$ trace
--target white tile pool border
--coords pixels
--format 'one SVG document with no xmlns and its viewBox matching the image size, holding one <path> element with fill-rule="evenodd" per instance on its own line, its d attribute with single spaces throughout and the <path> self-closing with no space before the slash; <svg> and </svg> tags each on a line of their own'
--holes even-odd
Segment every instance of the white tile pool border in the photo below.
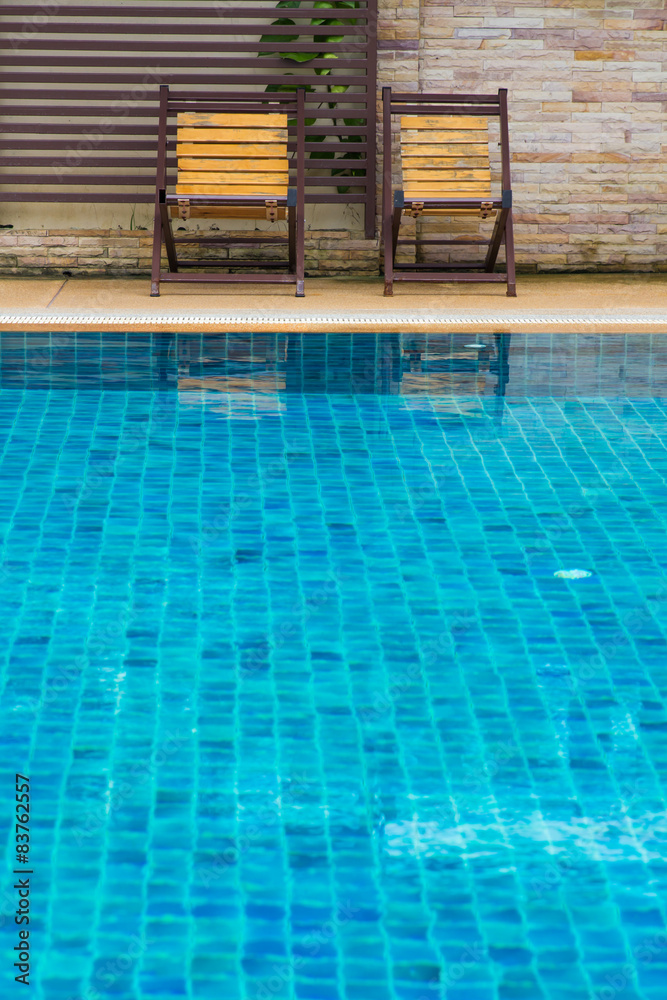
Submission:
<svg viewBox="0 0 667 1000">
<path fill-rule="evenodd" d="M 667 326 L 667 311 L 651 313 L 598 313 L 592 312 L 563 314 L 542 312 L 479 314 L 411 316 L 399 313 L 334 315 L 302 314 L 275 314 L 253 315 L 245 314 L 197 315 L 85 314 L 8 313 L 0 314 L 0 329 L 40 326 L 47 329 L 63 326 L 73 327 L 77 325 L 115 327 L 193 326 L 200 327 L 308 327 L 322 329 L 330 327 L 397 326 L 418 327 L 449 326 L 556 326 L 560 328 L 602 326 Z"/>
</svg>

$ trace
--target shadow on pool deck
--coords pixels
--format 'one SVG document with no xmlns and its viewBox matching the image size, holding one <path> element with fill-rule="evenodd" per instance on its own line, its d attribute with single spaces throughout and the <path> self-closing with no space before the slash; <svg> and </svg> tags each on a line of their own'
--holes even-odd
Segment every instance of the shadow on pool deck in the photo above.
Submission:
<svg viewBox="0 0 667 1000">
<path fill-rule="evenodd" d="M 25 278 L 10 276 L 0 278 L 0 330 L 18 329 L 37 330 L 123 328 L 130 330 L 155 329 L 216 329 L 247 331 L 274 326 L 302 331 L 343 330 L 393 331 L 417 324 L 433 330 L 452 330 L 463 324 L 466 329 L 541 330 L 567 330 L 573 332 L 667 332 L 667 274 L 519 275 L 517 299 L 507 298 L 501 287 L 444 284 L 427 288 L 416 284 L 396 287 L 394 298 L 384 298 L 381 278 L 308 278 L 305 298 L 297 299 L 289 286 L 164 286 L 160 298 L 150 298 L 148 277 Z"/>
</svg>

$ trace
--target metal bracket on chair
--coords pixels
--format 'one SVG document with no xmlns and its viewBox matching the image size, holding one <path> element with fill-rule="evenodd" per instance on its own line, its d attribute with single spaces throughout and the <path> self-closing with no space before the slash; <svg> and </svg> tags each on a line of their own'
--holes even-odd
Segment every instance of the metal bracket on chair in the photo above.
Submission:
<svg viewBox="0 0 667 1000">
<path fill-rule="evenodd" d="M 413 218 L 417 218 L 423 213 L 424 209 L 424 203 L 422 202 L 412 201 L 411 206 L 410 213 Z"/>
<path fill-rule="evenodd" d="M 482 201 L 480 209 L 480 214 L 482 219 L 486 219 L 490 215 L 493 210 L 493 201 Z"/>
<path fill-rule="evenodd" d="M 179 218 L 185 221 L 190 218 L 190 204 L 189 199 L 178 199 Z"/>
<path fill-rule="evenodd" d="M 277 205 L 277 200 L 265 200 L 266 212 L 266 217 L 268 221 L 273 222 L 277 221 L 278 216 Z"/>
</svg>

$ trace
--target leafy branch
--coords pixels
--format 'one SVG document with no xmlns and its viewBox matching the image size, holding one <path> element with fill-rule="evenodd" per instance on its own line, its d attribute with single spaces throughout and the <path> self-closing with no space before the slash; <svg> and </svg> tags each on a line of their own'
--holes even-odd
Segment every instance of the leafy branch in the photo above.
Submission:
<svg viewBox="0 0 667 1000">
<path fill-rule="evenodd" d="M 310 18 L 310 24 L 323 27 L 328 33 L 314 35 L 314 43 L 321 45 L 342 42 L 346 36 L 335 31 L 336 27 L 357 24 L 356 19 L 327 16 Z M 266 56 L 277 56 L 286 61 L 298 64 L 305 64 L 315 59 L 334 60 L 338 58 L 337 53 L 318 51 L 299 51 L 279 50 L 275 52 L 259 53 Z M 319 10 L 342 11 L 358 8 L 358 0 L 316 0 L 311 6 Z M 362 155 L 359 151 L 349 150 L 339 156 L 333 151 L 310 151 L 310 158 L 341 160 L 359 160 Z M 269 33 L 261 36 L 260 42 L 286 45 L 299 39 L 299 35 Z M 346 167 L 332 170 L 332 176 L 365 176 L 365 169 Z M 266 87 L 266 92 L 294 92 L 300 84 L 273 84 Z M 326 82 L 328 94 L 343 94 L 349 89 L 349 85 Z M 300 7 L 301 0 L 279 0 L 275 9 L 295 9 Z M 271 23 L 275 26 L 296 26 L 296 21 L 289 17 L 281 17 Z M 340 136 L 341 144 L 360 143 L 363 137 L 356 135 Z M 362 126 L 365 120 L 354 118 L 343 118 L 344 124 L 350 127 Z M 315 67 L 315 74 L 322 77 L 331 76 L 332 67 Z M 324 142 L 328 136 L 323 134 L 308 137 L 311 142 Z M 306 125 L 312 126 L 317 118 L 306 118 Z M 338 186 L 338 193 L 346 193 L 350 188 Z M 307 92 L 315 92 L 315 88 L 308 84 L 304 86 Z M 327 104 L 333 111 L 336 106 L 335 102 Z M 332 119 L 335 125 L 338 119 Z"/>
</svg>

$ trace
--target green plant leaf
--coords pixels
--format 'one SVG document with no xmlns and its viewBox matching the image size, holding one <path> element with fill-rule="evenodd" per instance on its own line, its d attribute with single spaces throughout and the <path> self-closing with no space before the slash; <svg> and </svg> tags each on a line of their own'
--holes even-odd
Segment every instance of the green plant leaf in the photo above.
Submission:
<svg viewBox="0 0 667 1000">
<path fill-rule="evenodd" d="M 332 159 L 336 156 L 334 151 L 328 151 L 310 150 L 308 154 L 308 158 L 319 158 Z M 326 135 L 318 135 L 314 136 L 308 136 L 308 142 L 322 142 L 326 141 L 327 137 Z"/>
<path fill-rule="evenodd" d="M 314 41 L 321 44 L 325 43 L 342 42 L 345 36 L 341 35 L 333 35 L 317 35 L 314 37 Z M 322 23 L 326 23 L 326 26 L 334 26 L 344 23 L 337 19 L 330 19 L 325 22 L 313 19 L 312 24 Z"/>
<path fill-rule="evenodd" d="M 307 92 L 313 92 L 314 88 L 308 84 L 301 84 L 294 82 L 296 83 L 284 84 L 270 84 L 265 87 L 265 92 L 269 93 L 288 92 L 294 92 L 298 89 L 302 88 Z M 288 75 L 293 76 L 293 74 L 285 74 Z"/>
<path fill-rule="evenodd" d="M 286 42 L 298 40 L 298 34 L 290 35 L 285 35 L 268 34 L 260 36 L 260 42 L 276 42 L 284 45 Z M 286 18 L 280 18 L 270 23 L 273 25 L 295 25 L 294 19 Z M 274 53 L 260 53 L 260 55 L 274 55 Z"/>
<path fill-rule="evenodd" d="M 296 52 L 298 53 L 283 52 L 278 53 L 282 59 L 296 61 L 294 62 L 305 63 L 318 57 L 320 54 L 315 52 L 311 53 Z"/>
<path fill-rule="evenodd" d="M 339 57 L 336 53 L 278 51 L 271 53 L 260 53 L 260 55 L 278 55 L 281 59 L 301 64 L 309 62 L 316 58 L 335 60 Z M 357 0 L 311 0 L 313 8 L 324 11 L 355 9 L 359 7 Z M 349 151 L 340 156 L 334 151 L 321 151 L 309 149 L 308 158 L 333 160 L 340 159 L 359 159 L 362 153 Z M 292 83 L 274 84 L 265 87 L 265 93 L 295 92 L 302 85 L 307 92 L 316 92 L 316 87 L 296 81 Z M 356 19 L 329 17 L 319 17 L 309 20 L 313 26 L 322 25 L 324 30 L 343 25 L 357 24 Z M 279 46 L 299 39 L 299 34 L 285 35 L 265 34 L 260 41 L 275 43 Z M 345 35 L 328 33 L 314 36 L 315 45 L 344 42 Z M 343 167 L 331 171 L 333 176 L 365 176 L 365 170 Z M 326 89 L 331 94 L 342 94 L 349 90 L 349 85 L 329 83 Z M 301 0 L 279 0 L 275 9 L 291 8 L 295 9 L 300 7 Z M 341 143 L 363 142 L 362 136 L 344 136 L 339 138 Z M 366 120 L 350 118 L 342 120 L 349 126 L 363 126 Z M 289 18 L 280 18 L 271 23 L 275 25 L 296 25 L 295 21 Z M 328 139 L 327 135 L 308 136 L 308 143 L 321 143 Z M 333 68 L 317 67 L 314 72 L 319 76 L 329 76 Z M 312 126 L 317 118 L 306 118 L 305 125 Z M 346 193 L 350 188 L 341 186 L 336 189 L 341 193 Z M 294 126 L 297 119 L 288 119 L 288 125 Z M 329 104 L 328 108 L 335 109 L 336 104 Z"/>
</svg>

